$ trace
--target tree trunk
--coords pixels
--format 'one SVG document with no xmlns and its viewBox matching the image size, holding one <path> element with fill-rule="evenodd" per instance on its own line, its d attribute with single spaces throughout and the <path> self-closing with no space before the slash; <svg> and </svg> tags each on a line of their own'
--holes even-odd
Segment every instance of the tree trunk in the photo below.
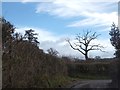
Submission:
<svg viewBox="0 0 120 90">
<path fill-rule="evenodd" d="M 88 52 L 85 52 L 85 60 L 88 60 Z"/>
</svg>

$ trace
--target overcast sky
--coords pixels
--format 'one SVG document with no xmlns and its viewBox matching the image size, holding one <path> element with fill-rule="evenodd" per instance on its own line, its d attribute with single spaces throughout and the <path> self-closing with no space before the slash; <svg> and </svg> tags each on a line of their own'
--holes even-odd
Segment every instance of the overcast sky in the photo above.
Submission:
<svg viewBox="0 0 120 90">
<path fill-rule="evenodd" d="M 71 49 L 69 45 L 65 40 L 66 38 L 70 38 L 71 41 L 73 41 L 76 35 L 76 34 L 81 33 L 82 36 L 83 30 L 90 30 L 93 32 L 97 32 L 97 34 L 101 34 L 93 43 L 99 43 L 105 47 L 104 49 L 106 52 L 95 51 L 91 51 L 89 54 L 90 57 L 100 56 L 104 58 L 111 57 L 113 57 L 114 52 L 114 48 L 110 43 L 110 38 L 109 33 L 111 26 L 113 22 L 117 25 L 118 25 L 118 0 L 106 0 L 106 2 L 99 0 L 95 1 L 91 0 L 36 0 L 36 3 L 35 0 L 19 0 L 19 2 L 14 2 L 16 1 L 12 0 L 9 3 L 8 0 L 5 0 L 2 4 L 2 14 L 5 18 L 7 20 L 11 22 L 16 27 L 16 31 L 19 32 L 24 33 L 24 30 L 33 29 L 38 33 L 39 40 L 40 44 L 39 46 L 45 51 L 50 48 L 54 48 L 55 49 L 62 55 L 72 56 L 76 57 L 83 58 L 83 55 L 78 52 Z"/>
</svg>

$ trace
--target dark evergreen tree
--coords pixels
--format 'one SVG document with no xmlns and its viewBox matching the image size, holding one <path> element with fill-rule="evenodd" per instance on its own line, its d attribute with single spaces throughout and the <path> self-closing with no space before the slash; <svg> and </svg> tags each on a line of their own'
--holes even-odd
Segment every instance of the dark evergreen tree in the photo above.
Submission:
<svg viewBox="0 0 120 90">
<path fill-rule="evenodd" d="M 38 34 L 33 32 L 35 31 L 31 29 L 30 30 L 26 30 L 25 33 L 24 38 L 28 40 L 30 42 L 36 45 L 39 44 L 38 39 L 37 41 L 38 38 L 34 36 L 38 35 Z"/>
<path fill-rule="evenodd" d="M 111 30 L 109 34 L 110 34 L 111 38 L 110 39 L 111 43 L 115 48 L 116 50 L 115 55 L 117 58 L 120 57 L 120 31 L 118 27 L 113 23 L 111 27 Z"/>
</svg>

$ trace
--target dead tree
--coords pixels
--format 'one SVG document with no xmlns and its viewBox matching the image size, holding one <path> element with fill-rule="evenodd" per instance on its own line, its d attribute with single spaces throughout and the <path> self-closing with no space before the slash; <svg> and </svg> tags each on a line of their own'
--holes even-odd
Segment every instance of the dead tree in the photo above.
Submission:
<svg viewBox="0 0 120 90">
<path fill-rule="evenodd" d="M 85 56 L 85 60 L 88 60 L 88 52 L 92 50 L 98 50 L 103 51 L 100 49 L 104 47 L 99 44 L 91 44 L 91 41 L 95 40 L 100 34 L 98 35 L 96 35 L 96 32 L 95 32 L 91 34 L 91 31 L 87 31 L 83 33 L 85 34 L 82 36 L 79 34 L 78 33 L 75 39 L 77 42 L 74 42 L 74 45 L 71 44 L 70 39 L 68 39 L 66 40 L 73 49 L 78 51 Z"/>
</svg>

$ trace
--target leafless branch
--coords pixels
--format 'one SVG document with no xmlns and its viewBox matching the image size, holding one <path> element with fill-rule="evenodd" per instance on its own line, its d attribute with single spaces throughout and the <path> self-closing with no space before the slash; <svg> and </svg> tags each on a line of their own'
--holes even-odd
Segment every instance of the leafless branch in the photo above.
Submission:
<svg viewBox="0 0 120 90">
<path fill-rule="evenodd" d="M 97 38 L 100 34 L 96 35 L 96 33 L 95 31 L 92 35 L 91 33 L 90 35 L 91 31 L 84 32 L 84 35 L 82 36 L 79 35 L 81 34 L 77 34 L 76 38 L 77 42 L 74 42 L 74 46 L 70 43 L 70 39 L 65 40 L 69 43 L 70 47 L 74 49 L 75 50 L 77 50 L 85 56 L 86 60 L 88 59 L 88 52 L 92 50 L 100 50 L 100 51 L 104 52 L 106 51 L 102 51 L 103 50 L 100 48 L 105 48 L 99 44 L 94 45 L 90 45 L 90 42 Z M 89 49 L 89 47 L 90 47 L 90 48 Z"/>
<path fill-rule="evenodd" d="M 88 51 L 93 50 L 99 50 L 103 52 L 105 52 L 101 50 L 103 49 L 100 48 L 105 48 L 99 44 L 96 45 L 88 45 L 91 46 L 88 50 Z"/>
<path fill-rule="evenodd" d="M 73 48 L 75 50 L 77 50 L 83 54 L 85 53 L 78 48 L 76 48 L 70 43 L 70 39 L 65 40 L 68 42 L 72 49 Z"/>
</svg>

